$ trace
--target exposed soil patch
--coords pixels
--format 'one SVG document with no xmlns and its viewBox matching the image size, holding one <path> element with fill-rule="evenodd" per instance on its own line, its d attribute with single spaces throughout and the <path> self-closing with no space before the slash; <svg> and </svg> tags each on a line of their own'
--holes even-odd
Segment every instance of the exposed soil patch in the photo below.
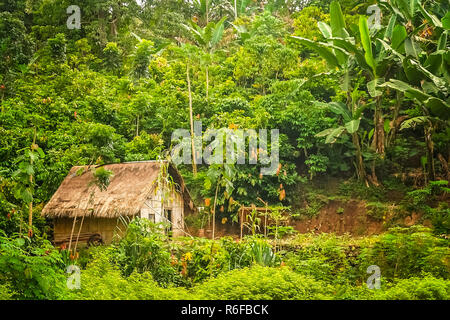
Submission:
<svg viewBox="0 0 450 320">
<path fill-rule="evenodd" d="M 294 229 L 300 233 L 306 233 L 310 232 L 319 233 L 334 233 L 340 235 L 348 233 L 354 236 L 364 236 L 382 233 L 393 223 L 385 224 L 382 219 L 378 219 L 371 216 L 367 213 L 366 202 L 362 200 L 352 199 L 347 201 L 341 200 L 330 200 L 325 206 L 320 209 L 318 214 L 311 218 L 304 217 L 300 220 L 292 220 L 290 224 Z M 422 214 L 413 212 L 409 215 L 400 217 L 387 212 L 386 217 L 386 222 L 390 221 L 399 226 L 409 226 L 420 223 L 426 226 L 431 226 L 430 221 L 422 221 Z M 217 238 L 228 236 L 235 238 L 240 238 L 240 228 L 238 223 L 231 224 L 229 223 L 223 224 L 217 220 L 215 236 Z M 190 227 L 190 233 L 195 236 L 211 238 L 212 234 L 212 226 L 206 225 L 204 230 L 200 232 L 197 229 Z M 243 234 L 250 234 L 248 229 L 244 227 Z"/>
<path fill-rule="evenodd" d="M 292 223 L 295 229 L 301 233 L 314 232 L 321 233 L 323 232 L 340 234 L 349 233 L 355 235 L 369 235 L 379 233 L 383 231 L 383 222 L 367 215 L 365 202 L 357 200 L 350 200 L 346 202 L 332 200 L 325 206 L 324 206 L 316 216 L 310 219 L 303 219 Z"/>
</svg>

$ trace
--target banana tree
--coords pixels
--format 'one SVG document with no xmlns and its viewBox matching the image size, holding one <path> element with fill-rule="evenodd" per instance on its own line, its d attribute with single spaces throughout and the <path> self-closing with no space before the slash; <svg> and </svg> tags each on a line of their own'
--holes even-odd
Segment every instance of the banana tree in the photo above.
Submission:
<svg viewBox="0 0 450 320">
<path fill-rule="evenodd" d="M 208 100 L 209 84 L 209 75 L 208 66 L 210 63 L 211 57 L 213 53 L 216 49 L 223 36 L 224 30 L 224 24 L 227 17 L 223 17 L 220 21 L 216 22 L 210 22 L 203 28 L 194 22 L 190 20 L 189 25 L 183 25 L 190 33 L 196 43 L 203 51 L 207 59 L 205 68 L 206 78 L 206 97 Z"/>
<path fill-rule="evenodd" d="M 449 13 L 440 19 L 426 10 L 418 0 L 410 0 L 407 6 L 402 6 L 397 10 L 385 1 L 380 2 L 398 17 L 400 23 L 394 28 L 401 37 L 401 41 L 393 42 L 390 45 L 382 40 L 377 39 L 393 60 L 399 60 L 401 68 L 395 78 L 378 85 L 378 88 L 388 87 L 402 93 L 418 107 L 422 115 L 406 120 L 401 126 L 401 130 L 419 124 L 423 126 L 425 142 L 427 147 L 427 172 L 429 180 L 435 180 L 435 173 L 433 157 L 434 149 L 432 138 L 434 132 L 441 123 L 447 123 L 450 113 L 449 95 L 450 81 L 450 56 L 447 44 L 450 26 L 448 21 Z M 423 20 L 414 19 L 417 12 L 422 16 Z"/>
<path fill-rule="evenodd" d="M 253 1 L 251 0 L 233 0 L 233 8 L 234 20 L 235 20 L 240 16 L 246 13 L 247 10 L 250 5 Z"/>
<path fill-rule="evenodd" d="M 347 92 L 347 98 L 346 107 L 350 114 L 358 114 L 356 105 L 352 98 L 351 75 L 355 75 L 362 71 L 366 76 L 366 83 L 369 94 L 375 99 L 374 122 L 374 130 L 372 146 L 377 153 L 384 154 L 384 128 L 381 110 L 381 92 L 376 89 L 376 85 L 379 81 L 379 61 L 384 60 L 384 55 L 374 56 L 373 47 L 374 36 L 372 39 L 366 17 L 360 16 L 358 29 L 359 33 L 360 43 L 357 45 L 355 37 L 351 37 L 347 29 L 340 5 L 337 1 L 333 1 L 330 5 L 330 25 L 320 21 L 317 25 L 328 42 L 319 42 L 300 37 L 292 36 L 296 39 L 309 48 L 315 51 L 326 60 L 330 67 L 340 69 L 343 73 L 343 84 L 342 88 Z M 367 181 L 363 160 L 361 154 L 361 148 L 357 131 L 359 127 L 359 123 L 357 118 L 348 121 L 348 131 L 352 135 L 352 139 L 357 151 L 357 174 L 359 179 Z M 338 130 L 336 127 L 326 132 L 332 136 L 325 141 L 330 143 L 335 141 L 335 138 L 345 131 L 345 125 Z M 375 184 L 378 184 L 373 164 L 371 181 Z M 385 32 L 385 37 L 389 37 L 392 31 L 388 25 Z M 334 111 L 336 104 L 330 104 L 330 109 Z M 324 135 L 323 131 L 320 135 Z"/>
<path fill-rule="evenodd" d="M 193 3 L 194 6 L 199 13 L 200 14 L 200 18 L 198 22 L 199 24 L 206 25 L 209 23 L 209 14 L 212 3 L 212 0 L 194 0 Z"/>
<path fill-rule="evenodd" d="M 230 164 L 225 163 L 221 164 L 213 164 L 209 166 L 204 184 L 205 190 L 211 190 L 213 185 L 215 185 L 214 200 L 212 210 L 213 210 L 212 215 L 212 238 L 214 241 L 215 235 L 215 231 L 216 209 L 217 205 L 223 204 L 225 200 L 230 198 L 234 189 L 233 181 L 236 175 L 235 164 Z M 219 194 L 221 187 L 223 191 L 222 195 Z"/>
<path fill-rule="evenodd" d="M 368 104 L 361 104 L 358 98 L 358 91 L 356 87 L 351 96 L 351 109 L 349 110 L 348 106 L 341 102 L 332 102 L 326 105 L 330 111 L 341 117 L 343 125 L 327 129 L 315 135 L 318 137 L 326 137 L 325 143 L 332 143 L 336 142 L 338 137 L 346 133 L 350 135 L 355 148 L 355 162 L 356 172 L 359 179 L 367 183 L 366 174 L 362 153 L 360 139 L 358 133 L 362 116 L 364 109 L 368 107 Z"/>
<path fill-rule="evenodd" d="M 186 65 L 186 80 L 188 92 L 189 121 L 190 125 L 191 142 L 192 158 L 192 165 L 193 175 L 196 176 L 197 174 L 197 169 L 196 156 L 197 152 L 195 148 L 196 144 L 195 142 L 194 127 L 193 102 L 191 70 L 195 61 L 199 54 L 199 50 L 197 47 L 190 44 L 184 44 L 177 49 L 178 53 L 177 58 L 180 58 L 185 61 Z"/>
</svg>

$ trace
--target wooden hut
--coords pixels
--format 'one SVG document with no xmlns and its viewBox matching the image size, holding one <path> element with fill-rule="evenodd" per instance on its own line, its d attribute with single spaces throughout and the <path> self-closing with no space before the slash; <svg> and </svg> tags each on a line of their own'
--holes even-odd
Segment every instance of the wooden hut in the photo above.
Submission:
<svg viewBox="0 0 450 320">
<path fill-rule="evenodd" d="M 53 219 L 54 225 L 54 244 L 68 243 L 72 236 L 72 243 L 78 238 L 80 243 L 90 243 L 95 242 L 110 243 L 121 222 L 120 217 L 137 217 L 146 218 L 157 223 L 162 222 L 167 222 L 174 236 L 184 235 L 184 216 L 196 210 L 181 175 L 173 165 L 163 161 L 143 161 L 104 165 L 104 169 L 112 171 L 110 182 L 106 190 L 101 190 L 97 185 L 92 183 L 94 177 L 92 168 L 77 166 L 73 167 L 56 192 L 43 209 L 42 215 Z M 173 184 L 161 183 L 168 174 L 172 178 Z"/>
</svg>

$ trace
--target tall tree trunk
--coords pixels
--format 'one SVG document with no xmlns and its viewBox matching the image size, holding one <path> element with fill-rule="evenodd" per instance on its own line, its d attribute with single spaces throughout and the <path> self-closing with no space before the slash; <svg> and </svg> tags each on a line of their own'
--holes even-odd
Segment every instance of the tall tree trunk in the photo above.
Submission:
<svg viewBox="0 0 450 320">
<path fill-rule="evenodd" d="M 432 125 L 430 122 L 429 126 L 424 126 L 424 130 L 425 140 L 427 151 L 427 169 L 428 181 L 434 181 L 435 179 L 435 170 L 433 158 L 434 149 L 434 145 L 432 139 L 432 132 L 433 130 Z"/>
<path fill-rule="evenodd" d="M 209 97 L 209 69 L 207 65 L 206 67 L 206 97 L 207 101 Z"/>
<path fill-rule="evenodd" d="M 396 91 L 396 104 L 394 108 L 394 112 L 392 121 L 392 125 L 389 133 L 387 137 L 386 146 L 389 146 L 393 144 L 396 138 L 396 136 L 398 128 L 398 123 L 399 113 L 402 102 L 402 98 L 403 98 L 402 94 L 398 91 Z"/>
<path fill-rule="evenodd" d="M 237 0 L 234 0 L 234 8 L 235 14 L 234 17 L 236 21 L 238 16 L 237 9 Z"/>
<path fill-rule="evenodd" d="M 438 153 L 437 158 L 438 156 L 439 161 L 441 162 L 442 168 L 446 177 L 447 181 L 450 181 L 450 173 L 448 165 L 448 163 L 441 153 Z"/>
<path fill-rule="evenodd" d="M 372 143 L 372 147 L 375 152 L 383 157 L 385 152 L 385 137 L 383 116 L 381 110 L 381 101 L 382 97 L 377 95 L 376 100 L 374 119 L 374 131 Z M 374 159 L 372 163 L 370 180 L 374 185 L 378 186 L 379 184 L 376 174 L 376 160 Z"/>
<path fill-rule="evenodd" d="M 190 79 L 189 66 L 189 62 L 187 65 L 187 72 L 186 70 L 187 78 L 188 89 L 189 101 L 189 107 L 190 119 L 191 139 L 192 157 L 193 161 L 192 163 L 193 165 L 193 173 L 195 177 L 197 175 L 196 156 L 194 134 L 193 112 L 192 99 L 191 84 Z"/>
<path fill-rule="evenodd" d="M 368 185 L 367 181 L 367 177 L 362 156 L 361 148 L 358 134 L 356 132 L 352 134 L 352 141 L 356 148 L 356 165 L 358 180 L 363 181 Z"/>
<path fill-rule="evenodd" d="M 31 200 L 29 204 L 29 217 L 28 222 L 29 228 L 28 233 L 29 237 L 32 237 L 32 233 L 33 213 L 33 201 Z M 34 133 L 33 142 L 31 148 L 31 152 L 34 152 L 34 150 L 36 142 L 36 128 L 34 128 Z M 29 175 L 30 187 L 31 187 L 33 183 L 33 175 L 31 174 Z M 31 157 L 30 161 L 32 167 L 33 164 L 33 159 Z"/>
<path fill-rule="evenodd" d="M 136 122 L 136 136 L 139 136 L 139 115 L 137 115 Z"/>
</svg>

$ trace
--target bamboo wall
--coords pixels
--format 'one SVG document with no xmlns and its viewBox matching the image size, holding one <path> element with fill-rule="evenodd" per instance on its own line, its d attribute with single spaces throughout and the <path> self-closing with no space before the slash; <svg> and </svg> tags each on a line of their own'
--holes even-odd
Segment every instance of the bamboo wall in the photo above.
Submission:
<svg viewBox="0 0 450 320">
<path fill-rule="evenodd" d="M 81 233 L 99 233 L 101 236 L 105 244 L 111 243 L 113 238 L 114 233 L 117 229 L 117 224 L 119 223 L 117 218 L 102 218 L 86 217 L 83 222 Z M 57 243 L 62 241 L 66 238 L 70 237 L 74 219 L 72 218 L 56 218 L 54 221 L 54 242 Z M 72 243 L 74 243 L 76 239 L 80 226 L 82 217 L 78 217 L 74 230 L 73 238 Z M 80 244 L 85 244 L 87 241 L 80 241 Z"/>
</svg>

